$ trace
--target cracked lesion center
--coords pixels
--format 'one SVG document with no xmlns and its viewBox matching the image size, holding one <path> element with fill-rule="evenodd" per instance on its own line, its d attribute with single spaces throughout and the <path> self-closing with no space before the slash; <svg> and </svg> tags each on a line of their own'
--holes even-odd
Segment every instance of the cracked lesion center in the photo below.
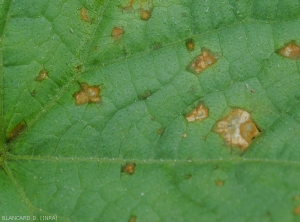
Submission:
<svg viewBox="0 0 300 222">
<path fill-rule="evenodd" d="M 216 129 L 215 131 L 221 135 L 228 144 L 229 145 L 238 146 L 243 151 L 247 150 L 247 149 L 252 142 L 254 138 L 258 136 L 260 133 L 259 129 L 257 127 L 253 121 L 249 113 L 243 110 L 239 109 L 234 109 L 230 114 L 221 120 L 217 122 Z"/>
</svg>

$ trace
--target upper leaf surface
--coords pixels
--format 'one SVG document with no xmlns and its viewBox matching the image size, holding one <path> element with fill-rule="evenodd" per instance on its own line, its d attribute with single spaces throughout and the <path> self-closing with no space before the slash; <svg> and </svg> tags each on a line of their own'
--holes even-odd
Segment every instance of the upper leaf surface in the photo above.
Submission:
<svg viewBox="0 0 300 222">
<path fill-rule="evenodd" d="M 0 205 L 4 215 L 19 213 L 35 215 L 56 214 L 61 220 L 86 221 L 127 221 L 132 215 L 143 221 L 195 221 L 199 218 L 210 221 L 218 220 L 233 221 L 232 217 L 252 221 L 297 219 L 293 211 L 299 202 L 292 199 L 299 194 L 297 174 L 300 158 L 298 152 L 300 141 L 299 87 L 300 83 L 299 60 L 291 60 L 277 53 L 287 43 L 294 42 L 300 44 L 300 26 L 299 1 L 216 1 L 182 1 L 178 0 L 160 1 L 73 1 L 12 1 L 3 7 L 1 50 L 3 57 L 1 72 L 4 88 L 2 121 L 6 132 L 1 133 L 7 138 L 18 123 L 26 121 L 26 129 L 1 148 L 6 151 L 1 182 L 4 188 L 0 193 L 1 199 L 6 199 Z M 229 147 L 214 129 L 218 120 L 224 118 L 234 108 L 244 109 L 249 113 L 262 133 L 252 143 L 246 152 L 236 152 L 237 148 Z M 76 106 L 74 95 L 80 88 L 81 82 L 101 89 L 101 102 Z M 208 49 L 217 57 L 216 63 L 197 75 L 189 71 L 188 66 L 201 53 L 201 49 Z M 188 122 L 185 117 L 201 102 L 209 109 L 209 116 L 202 121 Z M 127 162 L 136 163 L 135 173 L 131 176 L 121 172 L 121 165 Z M 41 70 L 47 70 L 47 77 L 41 81 L 36 81 Z M 194 50 L 186 49 L 187 39 L 194 39 Z M 146 20 L 140 17 L 143 10 L 150 11 L 150 18 Z M 123 30 L 117 38 L 112 33 L 115 27 Z M 16 209 L 10 207 L 9 202 L 21 207 Z"/>
</svg>

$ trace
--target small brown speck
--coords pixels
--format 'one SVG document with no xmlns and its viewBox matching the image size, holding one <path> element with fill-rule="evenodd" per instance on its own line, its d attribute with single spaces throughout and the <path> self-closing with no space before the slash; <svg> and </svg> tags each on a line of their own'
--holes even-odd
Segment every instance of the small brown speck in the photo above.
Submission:
<svg viewBox="0 0 300 222">
<path fill-rule="evenodd" d="M 159 128 L 157 131 L 158 134 L 162 135 L 164 132 L 164 128 Z"/>
<path fill-rule="evenodd" d="M 151 16 L 151 12 L 147 10 L 141 10 L 140 14 L 140 18 L 145 21 L 148 21 L 149 20 Z"/>
<path fill-rule="evenodd" d="M 130 217 L 128 221 L 129 222 L 136 222 L 137 217 L 133 215 L 131 216 Z"/>
<path fill-rule="evenodd" d="M 136 165 L 135 163 L 126 163 L 126 164 L 122 166 L 121 171 L 121 172 L 126 173 L 130 175 L 134 174 Z"/>
<path fill-rule="evenodd" d="M 185 177 L 185 179 L 189 179 L 193 176 L 190 174 L 186 174 Z"/>
<path fill-rule="evenodd" d="M 220 180 L 216 180 L 218 181 L 215 181 L 215 184 L 220 187 L 221 186 L 225 185 L 224 184 L 224 181 Z"/>
<path fill-rule="evenodd" d="M 186 40 L 186 41 L 185 45 L 186 43 L 186 48 L 190 51 L 194 51 L 195 47 L 195 44 L 193 39 L 190 39 Z"/>
<path fill-rule="evenodd" d="M 122 28 L 118 27 L 114 27 L 111 33 L 111 35 L 115 40 L 121 38 L 124 33 L 124 30 Z"/>
<path fill-rule="evenodd" d="M 36 95 L 36 90 L 34 90 L 29 94 L 33 97 L 37 96 Z"/>
<path fill-rule="evenodd" d="M 42 82 L 44 80 L 48 77 L 48 73 L 47 70 L 44 69 L 40 71 L 38 76 L 37 76 L 35 80 L 39 82 Z"/>
</svg>

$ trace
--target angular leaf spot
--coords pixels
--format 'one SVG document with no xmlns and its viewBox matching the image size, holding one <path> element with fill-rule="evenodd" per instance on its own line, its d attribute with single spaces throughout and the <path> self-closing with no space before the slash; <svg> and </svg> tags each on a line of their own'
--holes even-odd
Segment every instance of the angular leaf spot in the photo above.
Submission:
<svg viewBox="0 0 300 222">
<path fill-rule="evenodd" d="M 296 206 L 294 209 L 294 213 L 295 215 L 299 215 L 300 213 L 300 205 Z"/>
<path fill-rule="evenodd" d="M 283 56 L 291 59 L 296 60 L 300 58 L 300 47 L 294 44 L 295 43 L 291 43 L 287 45 L 279 51 L 279 54 Z"/>
<path fill-rule="evenodd" d="M 190 51 L 194 51 L 195 47 L 195 44 L 193 39 L 190 39 L 186 40 L 186 41 L 185 45 L 186 43 L 186 48 Z"/>
<path fill-rule="evenodd" d="M 121 38 L 124 33 L 124 30 L 122 28 L 118 27 L 114 27 L 112 31 L 111 35 L 114 39 L 118 39 Z"/>
<path fill-rule="evenodd" d="M 207 50 L 202 50 L 201 54 L 190 64 L 189 69 L 191 71 L 196 74 L 198 74 L 207 68 L 213 65 L 216 61 L 217 60 L 216 57 L 214 57 L 212 53 Z"/>
<path fill-rule="evenodd" d="M 126 163 L 126 164 L 122 166 L 121 171 L 122 172 L 126 173 L 131 175 L 134 174 L 136 165 L 135 163 Z"/>
<path fill-rule="evenodd" d="M 187 121 L 190 122 L 197 120 L 201 121 L 208 117 L 209 113 L 207 108 L 205 107 L 203 103 L 200 103 L 198 107 L 191 112 L 188 116 L 186 116 Z"/>
<path fill-rule="evenodd" d="M 239 109 L 234 109 L 228 116 L 218 122 L 217 121 L 216 132 L 219 133 L 224 138 L 229 145 L 232 145 L 240 147 L 243 151 L 245 151 L 251 143 L 254 138 L 258 136 L 260 132 L 251 118 L 249 113 L 243 110 Z"/>
<path fill-rule="evenodd" d="M 91 21 L 87 13 L 87 10 L 85 8 L 81 8 L 80 11 L 80 16 L 82 20 L 86 22 L 90 22 Z"/>
<path fill-rule="evenodd" d="M 8 136 L 7 141 L 10 142 L 20 135 L 25 129 L 26 129 L 27 125 L 25 121 L 23 121 L 19 123 L 9 132 Z"/>
<path fill-rule="evenodd" d="M 185 132 L 182 136 L 183 138 L 187 138 L 188 136 L 187 132 L 186 134 Z"/>
<path fill-rule="evenodd" d="M 151 16 L 151 12 L 147 10 L 141 10 L 140 13 L 140 18 L 145 21 L 148 21 L 149 20 Z"/>
<path fill-rule="evenodd" d="M 101 99 L 100 94 L 100 90 L 99 86 L 89 86 L 89 85 L 85 83 L 81 83 L 81 90 L 77 92 L 74 96 L 76 105 L 82 105 L 86 103 L 96 103 L 100 102 Z"/>
<path fill-rule="evenodd" d="M 38 76 L 37 76 L 35 80 L 41 82 L 47 78 L 48 77 L 48 73 L 47 70 L 44 69 L 40 71 Z"/>
</svg>

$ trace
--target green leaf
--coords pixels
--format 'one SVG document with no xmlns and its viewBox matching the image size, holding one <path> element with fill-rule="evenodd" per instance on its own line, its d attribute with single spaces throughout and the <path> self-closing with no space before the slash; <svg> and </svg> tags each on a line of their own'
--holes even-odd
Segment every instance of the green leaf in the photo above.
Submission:
<svg viewBox="0 0 300 222">
<path fill-rule="evenodd" d="M 223 0 L 165 0 L 122 0 L 118 1 L 98 0 L 44 0 L 16 1 L 0 0 L 0 119 L 0 215 L 2 220 L 19 220 L 15 216 L 25 215 L 33 218 L 63 221 L 284 221 L 298 221 L 300 212 L 299 170 L 300 166 L 300 60 L 287 58 L 281 55 L 280 50 L 290 43 L 300 46 L 300 0 Z M 260 133 L 245 150 L 225 140 L 217 131 L 218 123 L 236 109 L 247 111 Z M 190 68 L 204 50 L 210 51 L 217 61 L 198 74 Z M 208 116 L 200 121 L 188 122 L 186 118 L 201 103 L 208 109 Z M 90 102 L 79 105 L 74 102 L 77 97 Z"/>
</svg>

